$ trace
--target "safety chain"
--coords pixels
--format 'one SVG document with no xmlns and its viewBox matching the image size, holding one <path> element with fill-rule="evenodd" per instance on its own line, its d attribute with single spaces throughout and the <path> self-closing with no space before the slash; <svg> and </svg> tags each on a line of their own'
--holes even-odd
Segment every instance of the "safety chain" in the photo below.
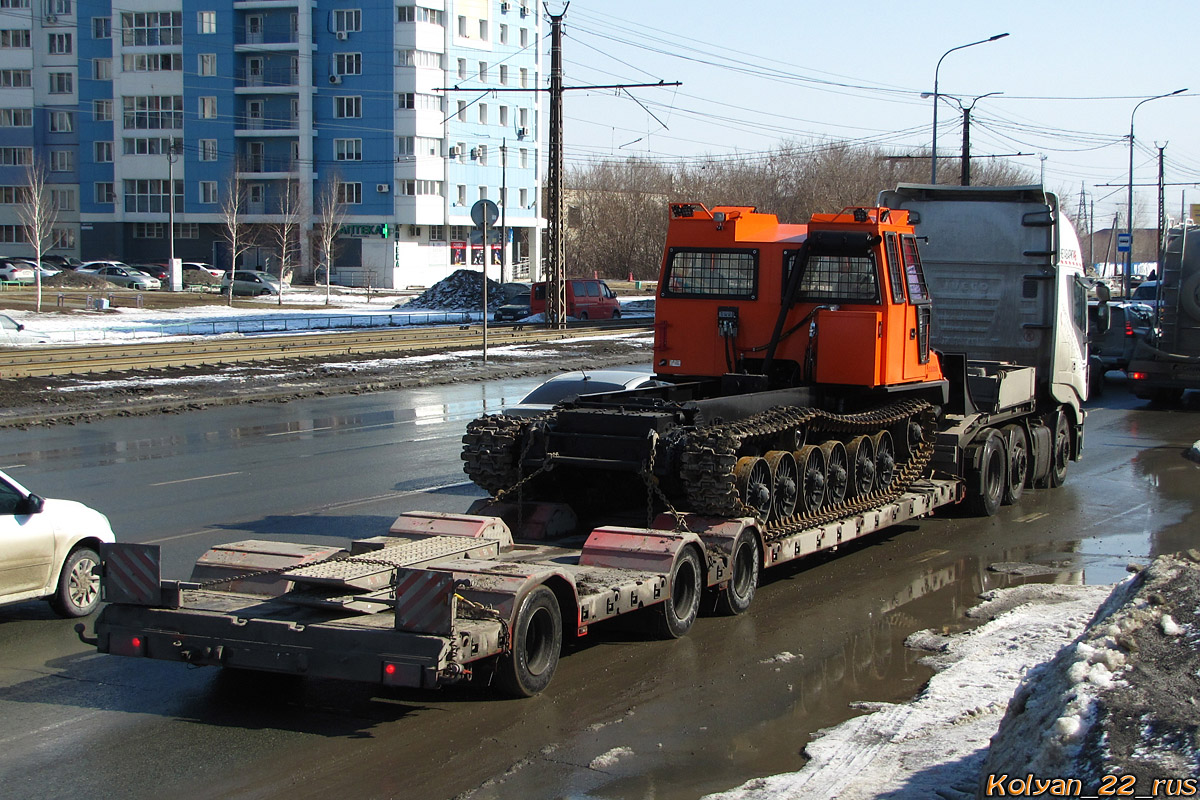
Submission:
<svg viewBox="0 0 1200 800">
<path fill-rule="evenodd" d="M 686 522 L 686 515 L 676 509 L 662 490 L 657 477 L 654 473 L 658 441 L 659 437 L 656 431 L 650 430 L 647 437 L 650 443 L 648 460 L 644 465 L 640 475 L 647 486 L 647 529 L 651 528 L 654 517 L 654 503 L 655 495 L 663 503 L 668 512 L 675 520 L 674 532 L 690 532 Z"/>
</svg>

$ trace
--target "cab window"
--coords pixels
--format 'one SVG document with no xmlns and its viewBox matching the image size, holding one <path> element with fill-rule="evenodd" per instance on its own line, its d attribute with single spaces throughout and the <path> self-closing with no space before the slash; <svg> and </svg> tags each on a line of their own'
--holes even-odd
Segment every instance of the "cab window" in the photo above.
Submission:
<svg viewBox="0 0 1200 800">
<path fill-rule="evenodd" d="M 799 292 L 801 299 L 808 301 L 835 301 L 869 303 L 878 303 L 878 291 L 875 258 L 870 252 L 864 255 L 842 255 L 810 254 L 800 283 Z"/>
<path fill-rule="evenodd" d="M 662 291 L 662 297 L 721 298 L 733 298 L 754 299 L 756 295 L 759 251 L 755 249 L 737 250 L 695 249 L 671 248 L 668 253 L 668 261 Z"/>
</svg>

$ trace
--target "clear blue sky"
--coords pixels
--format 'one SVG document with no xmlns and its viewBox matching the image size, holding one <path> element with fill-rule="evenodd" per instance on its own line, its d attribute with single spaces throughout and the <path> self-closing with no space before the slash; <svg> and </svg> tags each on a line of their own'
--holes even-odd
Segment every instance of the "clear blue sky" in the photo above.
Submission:
<svg viewBox="0 0 1200 800">
<path fill-rule="evenodd" d="M 572 0 L 566 16 L 564 55 L 566 85 L 682 80 L 682 87 L 631 90 L 646 107 L 611 91 L 569 92 L 564 103 L 568 165 L 593 157 L 632 154 L 661 158 L 725 157 L 768 150 L 782 138 L 863 140 L 906 153 L 929 153 L 933 101 L 919 96 L 932 91 L 936 62 L 948 49 L 1007 31 L 1010 37 L 950 53 L 939 71 L 939 92 L 970 100 L 993 91 L 1004 93 L 979 100 L 972 113 L 971 143 L 973 155 L 1029 153 L 1011 160 L 1038 175 L 1044 167 L 1046 184 L 1074 211 L 1081 187 L 1094 199 L 1097 227 L 1105 228 L 1126 204 L 1130 115 L 1140 99 L 1188 87 L 1185 95 L 1148 102 L 1135 113 L 1134 184 L 1156 181 L 1157 144 L 1166 144 L 1166 182 L 1200 182 L 1200 4 L 1193 0 L 1093 0 L 1009 0 L 1005 2 L 812 3 L 789 0 L 754 0 L 738 3 L 703 0 Z M 944 101 L 938 112 L 938 155 L 961 151 L 961 111 Z M 1157 202 L 1154 187 L 1135 188 L 1135 222 L 1152 226 Z M 1200 186 L 1168 186 L 1167 212 L 1178 217 L 1181 199 L 1200 204 Z M 564 2 L 551 0 L 549 10 L 560 13 Z"/>
</svg>

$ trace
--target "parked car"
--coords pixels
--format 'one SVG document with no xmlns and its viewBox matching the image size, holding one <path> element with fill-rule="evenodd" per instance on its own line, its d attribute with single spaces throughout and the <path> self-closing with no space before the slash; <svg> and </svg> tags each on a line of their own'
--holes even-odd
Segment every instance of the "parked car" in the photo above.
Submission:
<svg viewBox="0 0 1200 800">
<path fill-rule="evenodd" d="M 59 270 L 73 270 L 79 267 L 82 262 L 77 258 L 58 255 L 43 255 L 42 260 L 43 266 L 48 266 L 53 267 Z"/>
<path fill-rule="evenodd" d="M 498 308 L 494 314 L 494 320 L 499 321 L 511 321 L 523 319 L 531 315 L 531 306 L 530 295 L 528 292 L 517 296 Z"/>
<path fill-rule="evenodd" d="M 568 279 L 566 283 L 566 315 L 582 320 L 593 319 L 616 319 L 620 317 L 620 304 L 615 295 L 604 281 L 589 279 Z M 531 299 L 531 314 L 545 313 L 547 286 L 546 282 L 532 284 Z"/>
<path fill-rule="evenodd" d="M 92 613 L 100 601 L 99 550 L 101 545 L 116 541 L 109 522 L 103 514 L 80 503 L 67 500 L 45 499 L 31 492 L 0 470 L 0 603 L 13 603 L 38 598 L 48 598 L 54 611 L 64 617 L 81 617 Z"/>
<path fill-rule="evenodd" d="M 95 274 L 101 269 L 108 266 L 127 267 L 129 266 L 123 262 L 110 260 L 95 260 L 82 263 L 76 270 L 77 272 Z"/>
<path fill-rule="evenodd" d="M 1131 294 L 1131 301 L 1140 303 L 1155 307 L 1158 301 L 1158 294 L 1160 281 L 1154 280 L 1148 280 L 1143 282 L 1134 289 Z"/>
<path fill-rule="evenodd" d="M 169 268 L 163 264 L 155 264 L 137 263 L 129 266 L 138 271 L 157 279 L 161 282 L 166 282 L 169 278 Z"/>
<path fill-rule="evenodd" d="M 48 336 L 27 330 L 23 324 L 17 322 L 9 316 L 0 314 L 0 344 L 29 344 L 44 343 L 49 341 Z"/>
<path fill-rule="evenodd" d="M 1126 370 L 1138 341 L 1149 333 L 1153 325 L 1154 309 L 1144 303 L 1117 301 L 1108 303 L 1110 319 L 1108 330 L 1101 334 L 1092 333 L 1097 329 L 1097 303 L 1089 302 L 1089 357 L 1090 383 L 1093 394 L 1102 390 L 1104 373 L 1110 370 Z"/>
<path fill-rule="evenodd" d="M 221 277 L 225 275 L 226 271 L 206 262 L 188 262 L 186 261 L 181 263 L 184 270 L 194 269 L 203 271 L 214 277 Z"/>
<path fill-rule="evenodd" d="M 234 295 L 244 296 L 277 295 L 281 293 L 283 287 L 277 278 L 264 271 L 236 270 L 232 276 L 232 290 Z M 222 291 L 228 291 L 231 279 L 227 272 L 222 278 L 221 283 Z"/>
<path fill-rule="evenodd" d="M 23 259 L 6 258 L 0 260 L 0 281 L 24 283 L 30 284 L 35 282 L 34 264 Z"/>
<path fill-rule="evenodd" d="M 503 413 L 510 416 L 533 416 L 543 413 L 562 401 L 583 395 L 665 385 L 651 374 L 634 370 L 604 369 L 566 372 L 549 379 L 525 396 L 518 404 L 504 409 Z"/>
<path fill-rule="evenodd" d="M 94 274 L 111 283 L 128 288 L 140 290 L 156 290 L 161 288 L 160 280 L 127 265 L 108 265 L 95 270 Z"/>
</svg>

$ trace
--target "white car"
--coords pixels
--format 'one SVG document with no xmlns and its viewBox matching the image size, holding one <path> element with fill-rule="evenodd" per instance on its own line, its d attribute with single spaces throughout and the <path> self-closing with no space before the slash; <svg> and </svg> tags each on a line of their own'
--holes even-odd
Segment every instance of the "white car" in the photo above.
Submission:
<svg viewBox="0 0 1200 800">
<path fill-rule="evenodd" d="M 132 267 L 112 265 L 107 265 L 94 270 L 93 274 L 111 283 L 127 288 L 139 290 L 156 290 L 161 288 L 161 282 L 157 279 Z"/>
<path fill-rule="evenodd" d="M 46 499 L 30 492 L 5 473 L 0 472 L 0 605 L 47 597 L 54 611 L 63 617 L 81 617 L 92 613 L 100 602 L 99 553 L 100 545 L 116 541 L 108 520 L 103 514 L 75 501 Z"/>
<path fill-rule="evenodd" d="M 583 395 L 668 385 L 647 372 L 615 369 L 575 371 L 560 374 L 544 382 L 527 395 L 517 404 L 503 409 L 504 415 L 525 417 L 537 415 L 549 410 L 557 403 Z"/>
<path fill-rule="evenodd" d="M 92 261 L 86 262 L 77 267 L 75 271 L 81 273 L 88 273 L 95 274 L 100 270 L 107 267 L 114 267 L 129 268 L 124 262 L 116 261 L 103 260 L 99 261 Z"/>
<path fill-rule="evenodd" d="M 26 283 L 30 284 L 35 282 L 34 264 L 26 261 L 12 259 L 0 262 L 0 281 Z"/>
<path fill-rule="evenodd" d="M 23 324 L 17 322 L 7 315 L 0 314 L 0 344 L 16 344 L 45 343 L 51 340 L 47 335 L 27 330 Z"/>
</svg>

